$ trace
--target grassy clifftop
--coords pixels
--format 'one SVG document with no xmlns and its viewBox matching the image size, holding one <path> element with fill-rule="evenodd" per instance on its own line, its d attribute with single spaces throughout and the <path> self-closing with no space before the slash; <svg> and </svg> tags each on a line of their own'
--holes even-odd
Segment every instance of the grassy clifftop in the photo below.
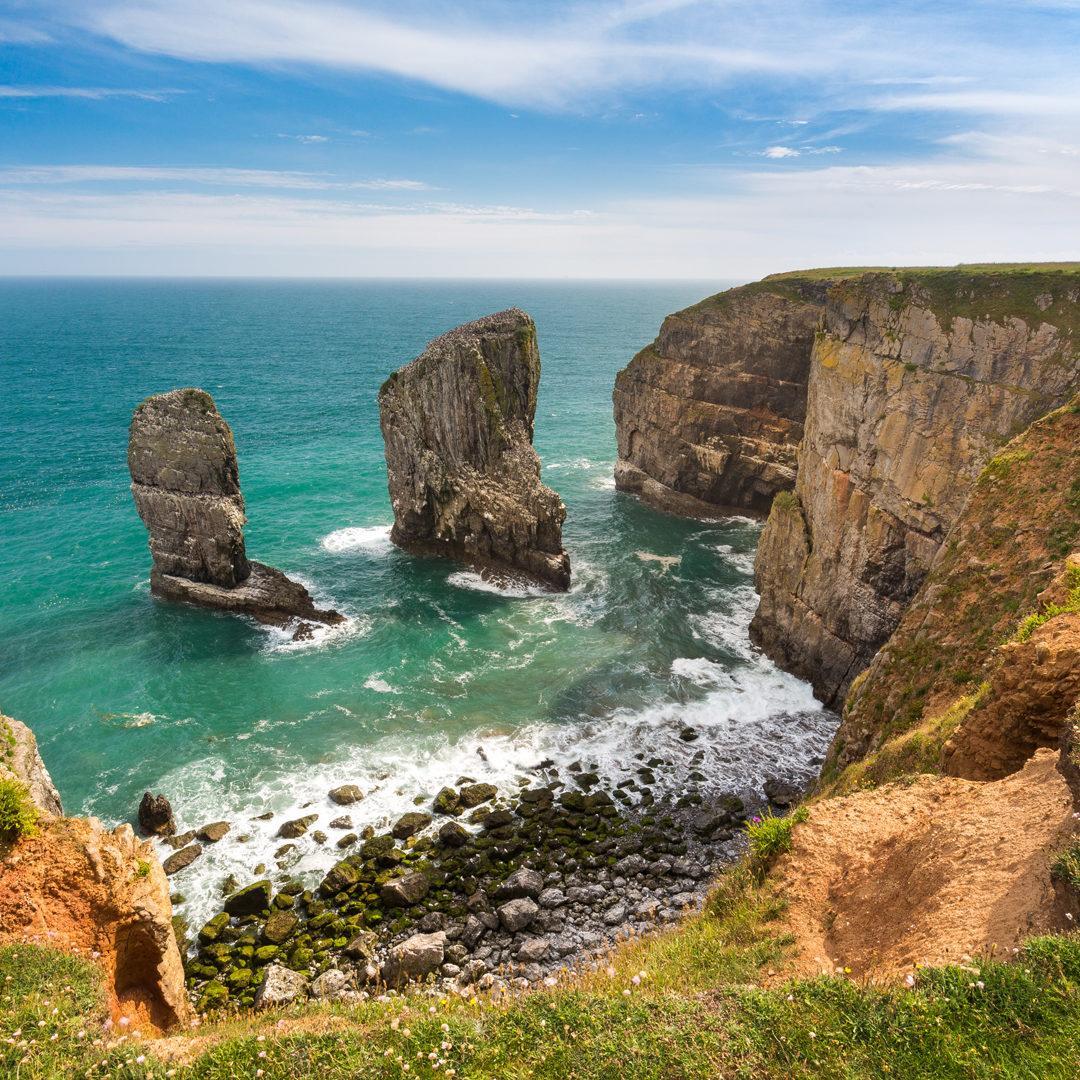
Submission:
<svg viewBox="0 0 1080 1080">
<path fill-rule="evenodd" d="M 206 1080 L 260 1077 L 270 1080 L 314 1076 L 329 1080 L 375 1077 L 564 1078 L 833 1077 L 1070 1077 L 1080 1049 L 1080 940 L 1048 936 L 1029 941 L 1017 963 L 982 962 L 921 972 L 916 988 L 873 988 L 841 976 L 792 981 L 768 990 L 763 984 L 788 947 L 775 922 L 783 904 L 744 867 L 728 875 L 706 911 L 677 930 L 622 949 L 606 970 L 508 1001 L 437 999 L 417 993 L 359 1006 L 298 1006 L 286 1011 L 223 1020 L 156 1041 L 108 1029 L 96 969 L 81 960 L 25 945 L 0 949 L 0 1074 L 27 1079 L 80 1076 L 200 1078 Z"/>
</svg>

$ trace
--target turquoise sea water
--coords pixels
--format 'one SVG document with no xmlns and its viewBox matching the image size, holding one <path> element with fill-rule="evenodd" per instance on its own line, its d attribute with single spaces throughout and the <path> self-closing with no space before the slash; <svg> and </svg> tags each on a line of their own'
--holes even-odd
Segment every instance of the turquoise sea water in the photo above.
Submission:
<svg viewBox="0 0 1080 1080">
<path fill-rule="evenodd" d="M 750 574 L 758 527 L 745 519 L 706 524 L 667 518 L 614 491 L 611 389 L 615 372 L 655 334 L 662 317 L 724 284 L 7 281 L 0 284 L 0 388 L 6 424 L 0 448 L 0 574 L 4 622 L 0 641 L 0 709 L 31 724 L 69 811 L 129 821 L 146 787 L 169 794 L 185 827 L 220 818 L 246 822 L 184 874 L 183 891 L 201 911 L 226 872 L 244 877 L 280 843 L 271 837 L 282 815 L 307 804 L 328 810 L 325 792 L 336 783 L 356 780 L 369 796 L 351 812 L 356 825 L 379 822 L 462 775 L 511 783 L 542 759 L 594 763 L 614 783 L 646 753 L 671 760 L 660 781 L 675 790 L 693 767 L 721 787 L 758 787 L 767 774 L 805 775 L 832 727 L 804 684 L 779 672 L 750 648 L 745 631 L 756 602 Z M 538 324 L 543 371 L 535 434 L 547 482 L 564 496 L 574 585 L 567 597 L 499 593 L 448 563 L 410 558 L 388 543 L 390 515 L 375 398 L 380 382 L 435 335 L 459 323 L 512 304 L 528 310 Z M 134 405 L 150 393 L 189 384 L 209 390 L 234 431 L 248 510 L 248 553 L 305 581 L 318 598 L 350 615 L 349 625 L 305 646 L 239 619 L 159 603 L 149 596 L 147 536 L 131 502 L 126 467 L 127 428 Z M 304 848 L 299 870 L 327 865 L 334 852 Z M 279 814 L 273 823 L 245 823 L 266 808 Z M 704 734 L 691 744 L 678 737 L 688 723 Z"/>
</svg>

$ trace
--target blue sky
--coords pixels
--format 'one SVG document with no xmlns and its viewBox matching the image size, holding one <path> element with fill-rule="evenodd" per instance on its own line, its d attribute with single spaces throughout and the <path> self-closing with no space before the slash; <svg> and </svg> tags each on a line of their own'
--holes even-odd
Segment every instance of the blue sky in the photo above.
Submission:
<svg viewBox="0 0 1080 1080">
<path fill-rule="evenodd" d="M 349 276 L 745 278 L 802 265 L 1080 259 L 1080 0 L 861 3 L 776 0 L 584 0 L 580 2 L 283 0 L 0 0 L 0 274 L 200 274 Z"/>
</svg>

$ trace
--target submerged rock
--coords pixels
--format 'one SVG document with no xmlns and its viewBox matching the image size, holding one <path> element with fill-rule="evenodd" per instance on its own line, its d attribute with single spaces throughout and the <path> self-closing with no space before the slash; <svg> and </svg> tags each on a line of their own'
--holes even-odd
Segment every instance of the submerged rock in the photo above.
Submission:
<svg viewBox="0 0 1080 1080">
<path fill-rule="evenodd" d="M 345 621 L 339 612 L 317 610 L 307 589 L 272 567 L 247 560 L 242 530 L 246 519 L 239 481 L 237 457 L 232 432 L 206 391 L 190 388 L 154 395 L 137 407 L 130 428 L 128 459 L 136 508 L 149 532 L 152 557 L 151 592 L 160 598 L 247 615 L 267 624 L 283 626 L 297 618 L 330 625 Z"/>
<path fill-rule="evenodd" d="M 566 509 L 558 495 L 540 482 L 540 461 L 531 443 L 541 366 L 534 325 L 528 314 L 512 308 L 457 328 L 431 342 L 422 355 L 390 376 L 379 393 L 380 418 L 385 444 L 389 489 L 395 517 L 391 540 L 408 551 L 449 557 L 485 572 L 522 576 L 561 591 L 569 587 L 570 569 L 561 534 Z"/>
</svg>

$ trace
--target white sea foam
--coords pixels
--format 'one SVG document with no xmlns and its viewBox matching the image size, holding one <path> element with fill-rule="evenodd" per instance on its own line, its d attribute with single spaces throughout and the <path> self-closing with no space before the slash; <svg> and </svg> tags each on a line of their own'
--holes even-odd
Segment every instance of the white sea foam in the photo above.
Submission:
<svg viewBox="0 0 1080 1080">
<path fill-rule="evenodd" d="M 671 567 L 678 566 L 681 562 L 681 556 L 666 556 L 646 551 L 638 551 L 634 553 L 638 559 L 644 562 L 653 562 L 659 565 L 661 574 L 666 573 Z"/>
<path fill-rule="evenodd" d="M 614 475 L 603 475 L 590 479 L 589 486 L 598 489 L 613 490 L 617 487 Z"/>
<path fill-rule="evenodd" d="M 352 551 L 365 550 L 375 553 L 381 553 L 391 550 L 392 546 L 390 539 L 391 525 L 374 525 L 343 528 L 330 533 L 321 539 L 321 546 L 325 551 L 336 554 Z"/>
<path fill-rule="evenodd" d="M 606 464 L 603 462 L 598 462 L 584 457 L 562 462 L 547 463 L 544 467 L 549 470 L 570 470 L 581 471 L 594 469 Z"/>
<path fill-rule="evenodd" d="M 722 556 L 725 561 L 740 571 L 749 574 L 753 572 L 755 560 L 755 553 L 739 551 L 729 544 L 721 543 L 713 546 L 713 550 Z"/>
<path fill-rule="evenodd" d="M 460 570 L 450 574 L 447 579 L 448 584 L 461 588 L 515 598 L 528 598 L 547 597 L 551 595 L 551 591 L 522 581 L 502 580 L 494 580 L 486 578 L 477 572 L 469 570 Z"/>
<path fill-rule="evenodd" d="M 730 685 L 734 683 L 735 677 L 727 668 L 705 657 L 697 658 L 678 658 L 672 662 L 671 668 L 672 674 L 685 679 L 701 687 L 713 687 L 719 685 Z"/>
<path fill-rule="evenodd" d="M 373 627 L 372 619 L 365 615 L 346 616 L 345 622 L 333 626 L 315 623 L 309 623 L 312 629 L 310 637 L 300 640 L 293 639 L 297 624 L 293 622 L 283 627 L 262 626 L 267 638 L 262 651 L 273 654 L 288 654 L 313 650 L 329 646 L 338 646 L 349 640 L 367 635 Z"/>
<path fill-rule="evenodd" d="M 381 673 L 375 673 L 367 678 L 364 683 L 364 687 L 380 694 L 399 694 L 401 691 L 393 686 L 381 677 Z"/>
</svg>

